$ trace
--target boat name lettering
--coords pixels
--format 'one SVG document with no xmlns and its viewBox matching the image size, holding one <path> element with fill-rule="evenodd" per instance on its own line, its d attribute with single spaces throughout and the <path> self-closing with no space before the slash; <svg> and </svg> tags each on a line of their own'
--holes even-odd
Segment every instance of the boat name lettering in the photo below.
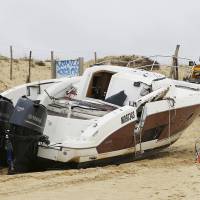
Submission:
<svg viewBox="0 0 200 200">
<path fill-rule="evenodd" d="M 135 118 L 135 114 L 134 111 L 132 112 L 127 114 L 121 117 L 121 122 L 122 124 L 127 122 Z"/>
</svg>

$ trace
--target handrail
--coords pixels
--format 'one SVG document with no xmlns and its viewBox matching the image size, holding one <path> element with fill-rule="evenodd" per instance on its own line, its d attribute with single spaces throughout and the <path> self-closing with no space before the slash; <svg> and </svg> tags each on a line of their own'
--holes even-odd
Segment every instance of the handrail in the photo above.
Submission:
<svg viewBox="0 0 200 200">
<path fill-rule="evenodd" d="M 179 57 L 178 55 L 178 57 L 171 55 L 173 56 L 169 55 L 152 55 L 154 56 L 149 56 L 144 58 L 156 58 L 153 60 L 153 64 L 151 65 L 146 65 L 138 67 L 135 68 L 139 69 L 147 67 L 151 67 L 151 70 L 149 71 L 152 71 L 154 66 L 160 66 L 160 64 L 155 64 L 157 60 L 158 57 L 163 58 L 175 58 L 183 60 L 191 61 L 195 62 L 193 60 L 185 57 Z M 135 63 L 137 60 L 141 60 L 141 58 L 137 58 L 137 59 L 127 62 L 129 63 L 125 66 L 130 67 L 130 64 L 133 63 L 134 63 L 134 67 L 135 65 Z M 171 65 L 170 65 L 172 67 L 176 67 Z M 178 67 L 180 67 L 179 65 Z"/>
<path fill-rule="evenodd" d="M 160 58 L 175 58 L 188 61 L 193 61 L 193 62 L 195 61 L 189 58 L 183 57 L 179 57 L 179 56 L 177 57 L 173 55 L 162 55 L 158 54 L 160 55 L 145 56 L 147 57 L 142 56 L 133 60 L 129 61 L 128 64 L 127 62 L 122 60 L 118 60 L 118 62 L 124 63 L 127 63 L 127 65 L 125 66 L 130 67 L 133 62 L 133 67 L 139 69 L 141 69 L 147 67 L 151 67 L 150 71 L 152 71 L 155 66 L 160 66 L 160 64 L 156 64 L 157 59 Z M 154 62 L 150 65 L 145 65 L 138 67 L 136 65 L 136 61 L 138 61 L 142 59 L 144 58 L 148 59 L 152 58 L 156 58 L 152 60 Z M 116 60 L 111 58 L 97 63 L 95 63 L 95 65 L 99 65 L 109 63 L 111 63 L 112 60 Z M 168 66 L 174 67 L 176 66 L 169 65 Z M 180 67 L 179 65 L 178 67 Z"/>
</svg>

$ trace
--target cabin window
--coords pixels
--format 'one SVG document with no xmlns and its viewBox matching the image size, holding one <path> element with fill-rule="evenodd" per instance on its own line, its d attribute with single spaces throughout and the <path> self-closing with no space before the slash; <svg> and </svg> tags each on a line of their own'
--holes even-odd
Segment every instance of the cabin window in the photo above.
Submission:
<svg viewBox="0 0 200 200">
<path fill-rule="evenodd" d="M 102 71 L 94 74 L 91 79 L 90 82 L 88 89 L 87 94 L 86 96 L 92 98 L 98 99 L 105 100 L 106 95 L 111 78 L 114 73 L 110 72 Z"/>
</svg>

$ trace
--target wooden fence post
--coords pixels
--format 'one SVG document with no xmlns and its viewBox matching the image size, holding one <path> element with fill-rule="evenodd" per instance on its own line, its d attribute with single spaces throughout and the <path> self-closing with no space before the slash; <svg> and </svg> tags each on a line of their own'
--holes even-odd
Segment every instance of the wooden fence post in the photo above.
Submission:
<svg viewBox="0 0 200 200">
<path fill-rule="evenodd" d="M 94 52 L 94 64 L 98 63 L 97 62 L 97 52 Z"/>
<path fill-rule="evenodd" d="M 79 75 L 81 76 L 83 74 L 84 70 L 84 58 L 83 57 L 79 57 L 78 61 L 79 59 Z"/>
<path fill-rule="evenodd" d="M 179 79 L 178 68 L 178 55 L 180 47 L 180 45 L 176 45 L 175 53 L 174 54 L 172 58 L 172 67 L 170 73 L 170 77 L 175 79 L 178 80 Z"/>
<path fill-rule="evenodd" d="M 56 63 L 54 59 L 54 53 L 55 52 L 51 51 L 51 78 L 54 79 L 56 78 Z"/>
<path fill-rule="evenodd" d="M 30 83 L 31 81 L 31 73 L 32 59 L 32 51 L 30 51 L 29 54 L 29 64 L 28 68 L 29 66 L 28 70 L 28 74 L 27 81 L 25 82 Z"/>
<path fill-rule="evenodd" d="M 13 49 L 11 45 L 10 47 L 10 80 L 12 80 L 13 76 Z"/>
<path fill-rule="evenodd" d="M 175 79 L 178 80 L 179 78 L 179 73 L 178 64 L 179 66 L 178 61 L 178 55 L 180 47 L 180 45 L 177 45 L 176 48 L 175 52 L 175 56 L 173 60 L 173 65 L 176 66 L 175 71 Z"/>
</svg>

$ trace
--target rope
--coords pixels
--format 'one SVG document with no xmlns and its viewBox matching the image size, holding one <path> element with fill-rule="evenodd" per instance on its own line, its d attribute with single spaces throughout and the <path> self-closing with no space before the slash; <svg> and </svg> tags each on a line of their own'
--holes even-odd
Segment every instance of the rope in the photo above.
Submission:
<svg viewBox="0 0 200 200">
<path fill-rule="evenodd" d="M 171 102 L 170 98 L 168 102 L 169 102 L 169 117 L 168 130 L 168 136 L 170 145 L 169 146 L 169 150 L 171 146 L 171 107 L 170 100 Z"/>
<path fill-rule="evenodd" d="M 168 131 L 169 145 L 170 143 L 169 147 L 170 149 L 171 145 L 171 107 L 172 107 L 171 103 L 171 99 L 168 99 L 169 109 L 169 113 L 168 117 L 169 115 L 168 120 L 169 120 L 168 125 Z"/>
<path fill-rule="evenodd" d="M 170 98 L 168 98 L 169 110 L 169 116 L 168 120 L 169 119 L 168 127 L 168 131 L 169 145 L 170 143 L 169 148 L 170 150 L 171 145 L 171 111 L 172 109 L 170 108 L 174 107 L 174 99 Z M 175 111 L 175 117 L 176 115 L 176 109 Z"/>
</svg>

